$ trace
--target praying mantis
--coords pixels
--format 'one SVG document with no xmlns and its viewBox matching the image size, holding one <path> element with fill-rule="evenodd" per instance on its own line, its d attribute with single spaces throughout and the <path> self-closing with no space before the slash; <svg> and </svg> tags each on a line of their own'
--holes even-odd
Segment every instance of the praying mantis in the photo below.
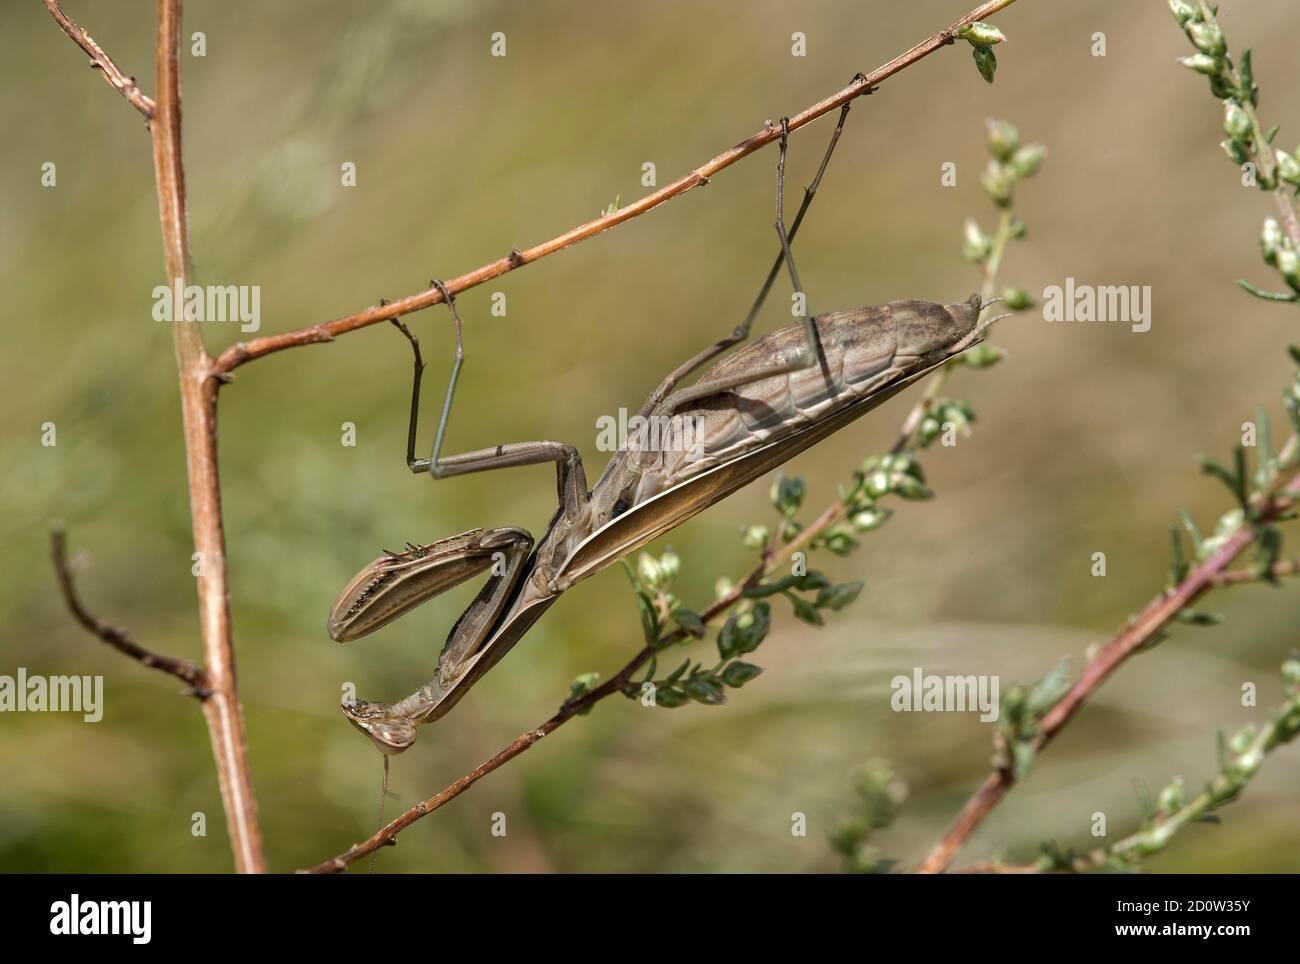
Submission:
<svg viewBox="0 0 1300 964">
<path fill-rule="evenodd" d="M 979 342 L 988 323 L 978 322 L 985 305 L 978 294 L 952 305 L 910 300 L 811 316 L 800 306 L 799 321 L 774 331 L 716 362 L 690 387 L 678 387 L 690 375 L 745 339 L 784 264 L 800 304 L 803 292 L 790 246 L 832 156 L 850 107 L 846 104 L 789 232 L 784 223 L 783 196 L 789 121 L 781 119 L 775 225 L 781 249 L 744 323 L 669 373 L 640 407 L 641 418 L 682 416 L 702 426 L 697 444 L 685 451 L 630 442 L 613 456 L 593 488 L 588 489 L 582 459 L 574 446 L 554 441 L 512 443 L 444 457 L 441 449 L 464 356 L 461 320 L 450 292 L 436 280 L 454 324 L 456 352 L 430 458 L 415 458 L 423 358 L 416 338 L 400 320 L 393 320 L 413 347 L 414 373 L 406 457 L 409 470 L 438 479 L 516 466 L 555 463 L 559 505 L 540 541 L 520 527 L 474 529 L 446 539 L 384 554 L 357 573 L 339 594 L 326 623 L 330 637 L 342 643 L 367 634 L 490 567 L 489 579 L 451 629 L 432 680 L 398 703 L 344 701 L 343 714 L 388 757 L 414 744 L 418 726 L 442 718 L 524 635 L 565 590 L 618 561 L 875 408 L 901 390 Z"/>
</svg>

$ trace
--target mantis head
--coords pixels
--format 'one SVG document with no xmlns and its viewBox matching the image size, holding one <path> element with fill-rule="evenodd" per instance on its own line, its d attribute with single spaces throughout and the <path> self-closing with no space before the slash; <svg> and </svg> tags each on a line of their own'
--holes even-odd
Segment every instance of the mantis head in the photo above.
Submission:
<svg viewBox="0 0 1300 964">
<path fill-rule="evenodd" d="M 387 756 L 400 753 L 413 744 L 417 734 L 416 725 L 408 719 L 395 713 L 389 704 L 357 700 L 341 703 L 341 709 L 355 727 L 370 738 L 379 751 Z"/>
</svg>

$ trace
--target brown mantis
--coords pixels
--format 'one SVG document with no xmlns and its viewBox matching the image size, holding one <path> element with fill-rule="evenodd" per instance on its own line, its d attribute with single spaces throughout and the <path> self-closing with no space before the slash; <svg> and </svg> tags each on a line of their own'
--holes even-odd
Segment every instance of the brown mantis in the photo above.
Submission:
<svg viewBox="0 0 1300 964">
<path fill-rule="evenodd" d="M 788 120 L 781 120 L 775 225 L 781 249 L 744 323 L 670 373 L 642 404 L 641 418 L 680 416 L 695 419 L 702 430 L 697 444 L 687 450 L 629 444 L 614 455 L 591 491 L 576 448 L 556 441 L 512 443 L 455 455 L 440 455 L 463 355 L 462 325 L 452 296 L 438 281 L 455 325 L 456 353 L 430 459 L 415 458 L 422 359 L 417 338 L 395 320 L 412 345 L 415 361 L 407 451 L 408 468 L 436 479 L 494 469 L 550 462 L 556 464 L 559 507 L 540 541 L 518 528 L 475 529 L 440 541 L 385 554 L 360 571 L 339 594 L 326 625 L 333 640 L 346 641 L 366 634 L 490 567 L 489 580 L 452 627 L 432 680 L 398 703 L 344 702 L 343 713 L 387 755 L 411 747 L 420 724 L 439 719 L 521 639 L 547 608 L 570 586 L 618 561 L 841 428 L 981 340 L 980 296 L 953 305 L 908 301 L 809 316 L 801 307 L 798 322 L 770 333 L 713 365 L 690 387 L 678 388 L 685 378 L 745 338 L 784 263 L 800 303 L 803 291 L 789 246 L 819 184 L 850 110 L 846 103 L 819 168 L 788 234 L 782 216 Z"/>
</svg>

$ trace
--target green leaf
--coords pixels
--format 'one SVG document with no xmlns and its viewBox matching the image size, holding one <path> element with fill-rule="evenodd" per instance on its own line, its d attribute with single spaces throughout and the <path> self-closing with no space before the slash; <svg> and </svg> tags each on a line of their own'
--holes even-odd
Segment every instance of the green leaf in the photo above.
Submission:
<svg viewBox="0 0 1300 964">
<path fill-rule="evenodd" d="M 1300 295 L 1293 293 L 1282 293 L 1263 290 L 1243 279 L 1237 279 L 1237 284 L 1250 294 L 1263 300 L 1278 302 L 1293 303 L 1300 299 Z"/>
<path fill-rule="evenodd" d="M 787 597 L 791 601 L 795 617 L 801 621 L 816 626 L 824 625 L 824 619 L 815 605 L 798 596 L 788 592 Z"/>
<path fill-rule="evenodd" d="M 673 617 L 678 626 L 690 635 L 696 638 L 701 638 L 705 633 L 705 625 L 700 615 L 692 610 L 680 607 L 673 612 Z"/>
<path fill-rule="evenodd" d="M 803 480 L 798 477 L 789 478 L 779 474 L 770 491 L 770 498 L 774 506 L 782 515 L 788 519 L 794 516 L 802 504 L 805 490 Z"/>
<path fill-rule="evenodd" d="M 1197 611 L 1185 608 L 1177 612 L 1176 619 L 1181 622 L 1191 625 L 1201 626 L 1218 625 L 1222 620 L 1221 615 L 1213 613 Z"/>
<path fill-rule="evenodd" d="M 710 678 L 706 677 L 696 677 L 683 684 L 683 688 L 688 696 L 695 701 L 707 705 L 719 705 L 726 702 L 726 696 L 722 686 Z"/>
<path fill-rule="evenodd" d="M 1036 719 L 1056 702 L 1069 689 L 1070 683 L 1068 662 L 1063 660 L 1045 676 L 1030 687 L 1026 700 L 1026 707 L 1032 718 Z"/>
<path fill-rule="evenodd" d="M 690 666 L 690 660 L 687 659 L 665 679 L 664 686 L 671 686 L 676 683 L 679 678 L 683 675 Z"/>
<path fill-rule="evenodd" d="M 1017 780 L 1021 780 L 1029 773 L 1036 756 L 1036 750 L 1032 744 L 1023 740 L 1018 740 L 1012 743 L 1012 768 L 1014 776 Z"/>
<path fill-rule="evenodd" d="M 570 702 L 580 699 L 596 687 L 600 677 L 598 673 L 592 672 L 577 676 L 570 685 Z"/>
<path fill-rule="evenodd" d="M 1282 541 L 1281 534 L 1275 526 L 1270 525 L 1262 527 L 1258 533 L 1256 556 L 1251 568 L 1255 577 L 1275 585 L 1279 583 L 1273 568 L 1280 556 Z"/>
<path fill-rule="evenodd" d="M 856 581 L 822 589 L 817 598 L 815 605 L 819 608 L 829 608 L 835 611 L 839 611 L 853 602 L 859 595 L 864 585 L 863 581 Z"/>
<path fill-rule="evenodd" d="M 644 639 L 647 646 L 653 647 L 657 645 L 660 634 L 660 630 L 657 609 L 647 594 L 638 589 L 636 593 Z"/>
<path fill-rule="evenodd" d="M 726 666 L 721 673 L 721 677 L 728 687 L 738 688 L 755 678 L 763 672 L 762 667 L 740 661 L 733 661 Z"/>
<path fill-rule="evenodd" d="M 742 624 L 740 614 L 733 613 L 728 618 L 717 637 L 717 647 L 721 658 L 725 660 L 740 655 L 751 652 L 758 647 L 769 632 L 771 623 L 770 605 L 764 602 L 756 604 L 748 615 L 750 617 L 747 625 Z"/>
<path fill-rule="evenodd" d="M 1176 525 L 1170 525 L 1170 531 L 1172 551 L 1172 562 L 1169 574 L 1169 582 L 1171 586 L 1176 586 L 1186 578 L 1189 568 L 1187 561 L 1184 557 L 1182 549 L 1182 541 L 1180 531 Z"/>
<path fill-rule="evenodd" d="M 669 686 L 657 686 L 654 693 L 654 706 L 671 709 L 685 705 L 690 700 L 683 691 Z"/>
<path fill-rule="evenodd" d="M 991 46 L 982 45 L 974 45 L 972 51 L 975 62 L 981 76 L 989 83 L 993 83 L 997 65 L 996 56 Z"/>
<path fill-rule="evenodd" d="M 1201 455 L 1200 462 L 1203 473 L 1210 475 L 1218 479 L 1231 490 L 1234 496 L 1240 501 L 1244 501 L 1241 494 L 1243 490 L 1241 483 L 1236 476 L 1216 461 Z"/>
</svg>

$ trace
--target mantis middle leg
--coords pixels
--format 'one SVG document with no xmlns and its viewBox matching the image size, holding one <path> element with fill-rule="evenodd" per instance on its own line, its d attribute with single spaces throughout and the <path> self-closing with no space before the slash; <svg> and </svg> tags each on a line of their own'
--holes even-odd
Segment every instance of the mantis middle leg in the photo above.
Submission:
<svg viewBox="0 0 1300 964">
<path fill-rule="evenodd" d="M 669 412 L 686 402 L 755 381 L 813 366 L 821 355 L 815 327 L 804 302 L 800 315 L 805 326 L 806 345 L 804 354 L 794 363 L 768 368 L 729 380 L 714 380 L 671 394 L 679 382 L 720 354 L 747 338 L 783 264 L 788 266 L 795 292 L 802 295 L 803 291 L 790 247 L 820 184 L 844 127 L 851 104 L 846 103 L 842 108 L 830 140 L 813 180 L 804 190 L 803 199 L 787 233 L 784 220 L 784 172 L 788 138 L 788 118 L 782 118 L 777 177 L 776 227 L 780 249 L 744 321 L 730 333 L 671 372 L 647 400 L 640 414 L 644 417 L 657 410 Z"/>
<path fill-rule="evenodd" d="M 503 468 L 554 462 L 557 470 L 557 496 L 566 516 L 573 519 L 588 497 L 585 473 L 580 455 L 575 447 L 561 442 L 547 440 L 506 444 L 447 456 L 441 456 L 441 449 L 461 369 L 465 358 L 462 325 L 453 297 L 442 282 L 433 281 L 432 285 L 440 290 L 452 316 L 456 343 L 455 357 L 430 458 L 421 460 L 415 457 L 420 390 L 424 364 L 416 336 L 398 318 L 392 321 L 411 343 L 414 356 L 414 372 L 406 458 L 408 468 L 414 473 L 427 472 L 435 479 Z"/>
</svg>

